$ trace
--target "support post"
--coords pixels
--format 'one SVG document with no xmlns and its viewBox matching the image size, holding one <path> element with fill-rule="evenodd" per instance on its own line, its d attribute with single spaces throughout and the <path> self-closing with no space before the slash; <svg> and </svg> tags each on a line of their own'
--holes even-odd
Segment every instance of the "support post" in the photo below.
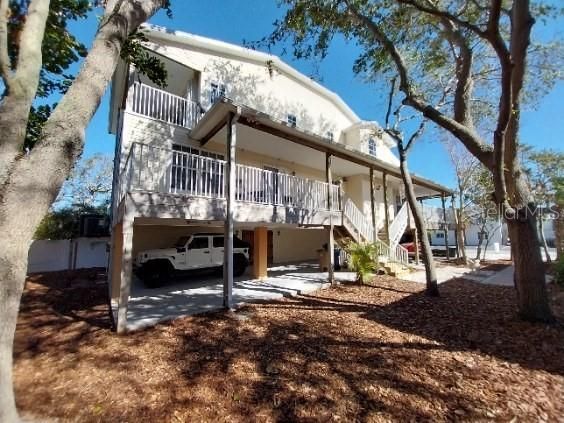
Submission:
<svg viewBox="0 0 564 423">
<path fill-rule="evenodd" d="M 370 190 L 371 210 L 371 214 L 373 229 L 373 243 L 378 239 L 378 231 L 376 223 L 375 197 L 374 171 L 371 167 L 369 171 L 370 185 Z"/>
<path fill-rule="evenodd" d="M 390 222 L 389 215 L 388 192 L 387 187 L 387 174 L 385 171 L 383 174 L 383 195 L 384 199 L 385 219 L 385 224 L 386 242 L 389 246 L 390 242 L 390 238 L 389 227 Z"/>
<path fill-rule="evenodd" d="M 334 226 L 333 221 L 332 212 L 329 213 L 330 218 L 328 242 L 328 252 L 329 256 L 328 271 L 328 282 L 332 284 L 336 283 L 335 282 L 334 273 Z M 328 195 L 328 208 L 331 212 L 332 208 L 333 198 L 331 186 L 332 186 L 332 171 L 331 167 L 332 163 L 332 156 L 328 153 L 326 153 L 326 181 L 328 185 Z"/>
<path fill-rule="evenodd" d="M 224 179 L 226 200 L 226 210 L 224 228 L 224 254 L 223 283 L 223 306 L 230 310 L 233 306 L 232 300 L 233 292 L 233 251 L 234 223 L 235 187 L 236 183 L 235 178 L 236 163 L 235 159 L 236 147 L 236 125 L 239 115 L 231 113 L 228 118 L 227 123 L 226 156 L 226 166 Z"/>
<path fill-rule="evenodd" d="M 456 251 L 456 255 L 457 259 L 460 259 L 459 232 L 458 229 L 459 228 L 457 210 L 456 212 L 455 203 L 455 199 L 453 194 L 451 197 L 451 206 L 453 214 L 453 218 L 455 227 L 454 232 L 455 245 Z"/>
<path fill-rule="evenodd" d="M 450 260 L 449 250 L 448 235 L 448 224 L 446 216 L 445 196 L 443 192 L 441 196 L 442 204 L 443 217 L 444 227 L 444 241 L 446 257 L 447 260 Z"/>
<path fill-rule="evenodd" d="M 132 275 L 132 268 L 133 264 L 132 259 L 133 233 L 133 219 L 127 217 L 124 212 L 124 216 L 121 228 L 122 230 L 122 241 L 120 271 L 114 271 L 114 274 L 119 274 L 119 294 L 117 320 L 116 330 L 118 334 L 124 334 L 127 330 L 127 319 L 128 303 L 131 289 Z"/>
<path fill-rule="evenodd" d="M 256 279 L 265 279 L 267 276 L 268 245 L 268 229 L 265 227 L 259 227 L 255 229 L 253 235 L 254 239 L 253 246 L 253 277 Z"/>
<path fill-rule="evenodd" d="M 415 264 L 419 264 L 419 236 L 417 233 L 417 229 L 416 227 L 414 231 L 413 229 L 413 242 L 415 249 Z M 407 221 L 411 223 L 411 207 L 407 207 Z M 423 209 L 423 207 L 420 208 Z"/>
</svg>

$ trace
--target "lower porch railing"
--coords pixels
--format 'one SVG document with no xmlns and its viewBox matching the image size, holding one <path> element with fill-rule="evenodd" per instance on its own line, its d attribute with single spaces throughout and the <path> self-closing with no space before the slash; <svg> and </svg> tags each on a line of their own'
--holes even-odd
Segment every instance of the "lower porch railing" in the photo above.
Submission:
<svg viewBox="0 0 564 423">
<path fill-rule="evenodd" d="M 217 198 L 225 198 L 225 181 L 226 164 L 224 160 L 138 143 L 133 143 L 120 177 L 120 199 L 128 192 L 137 190 L 171 194 L 185 194 L 198 197 Z M 235 200 L 242 202 L 315 210 L 328 210 L 328 183 L 245 165 L 236 164 L 236 183 Z M 333 200 L 331 210 L 340 211 L 340 190 L 338 186 L 331 185 Z"/>
</svg>

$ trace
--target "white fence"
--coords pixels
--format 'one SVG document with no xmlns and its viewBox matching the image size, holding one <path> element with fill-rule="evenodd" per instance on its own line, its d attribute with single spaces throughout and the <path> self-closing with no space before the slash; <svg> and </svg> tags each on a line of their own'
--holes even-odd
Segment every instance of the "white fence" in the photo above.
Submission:
<svg viewBox="0 0 564 423">
<path fill-rule="evenodd" d="M 197 103 L 171 93 L 138 82 L 134 82 L 130 90 L 127 101 L 127 109 L 136 113 L 172 124 L 184 127 L 190 129 L 196 125 L 200 118 L 202 113 L 201 108 Z"/>
<path fill-rule="evenodd" d="M 108 258 L 107 247 L 109 240 L 108 236 L 103 238 L 80 238 L 69 240 L 37 240 L 32 243 L 28 253 L 28 273 L 45 272 L 68 270 L 99 267 L 106 267 Z"/>
</svg>

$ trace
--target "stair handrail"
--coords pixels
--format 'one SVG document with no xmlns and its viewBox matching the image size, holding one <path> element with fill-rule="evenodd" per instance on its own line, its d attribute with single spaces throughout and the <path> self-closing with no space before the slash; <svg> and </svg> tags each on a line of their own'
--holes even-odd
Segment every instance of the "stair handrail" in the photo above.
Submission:
<svg viewBox="0 0 564 423">
<path fill-rule="evenodd" d="M 404 202 L 402 206 L 394 218 L 389 228 L 390 246 L 396 246 L 401 238 L 403 230 L 407 226 L 408 214 L 408 203 Z"/>
<path fill-rule="evenodd" d="M 343 204 L 343 209 L 342 213 L 352 225 L 357 232 L 369 242 L 374 242 L 374 232 L 373 227 L 371 222 L 369 222 L 361 211 L 351 199 L 342 192 Z"/>
<path fill-rule="evenodd" d="M 407 266 L 409 263 L 409 254 L 407 249 L 399 244 L 393 248 L 380 239 L 376 239 L 375 243 L 378 247 L 379 255 L 385 255 L 392 262 L 398 263 Z"/>
</svg>

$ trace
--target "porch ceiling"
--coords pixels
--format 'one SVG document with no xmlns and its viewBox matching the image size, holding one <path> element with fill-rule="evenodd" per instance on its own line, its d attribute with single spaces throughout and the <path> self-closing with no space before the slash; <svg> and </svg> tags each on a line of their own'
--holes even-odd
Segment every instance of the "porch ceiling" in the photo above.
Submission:
<svg viewBox="0 0 564 423">
<path fill-rule="evenodd" d="M 330 153 L 333 157 L 333 175 L 338 176 L 348 176 L 369 173 L 369 168 L 373 168 L 377 176 L 379 172 L 388 174 L 390 182 L 401 181 L 401 175 L 399 169 L 390 164 L 344 145 L 330 140 L 302 129 L 290 126 L 286 123 L 249 107 L 236 104 L 226 98 L 218 102 L 207 112 L 193 129 L 190 134 L 191 138 L 203 144 L 211 141 L 222 144 L 226 143 L 226 122 L 229 115 L 233 114 L 240 115 L 237 124 L 237 147 L 241 148 L 255 153 L 278 158 L 282 160 L 307 166 L 324 171 L 325 167 L 325 155 L 320 153 Z M 426 196 L 439 193 L 452 194 L 450 189 L 434 182 L 412 174 L 417 196 Z"/>
</svg>

